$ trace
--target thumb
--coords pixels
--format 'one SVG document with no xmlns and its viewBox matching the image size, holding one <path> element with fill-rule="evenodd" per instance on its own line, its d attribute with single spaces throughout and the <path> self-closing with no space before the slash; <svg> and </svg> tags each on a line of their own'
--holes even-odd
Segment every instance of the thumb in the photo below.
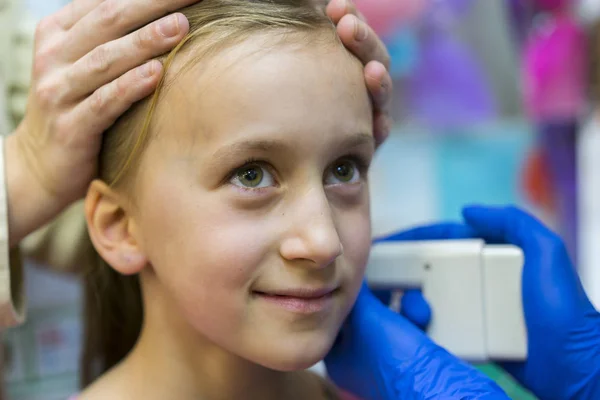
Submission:
<svg viewBox="0 0 600 400">
<path fill-rule="evenodd" d="M 515 207 L 496 207 L 470 206 L 464 208 L 462 213 L 467 225 L 474 229 L 478 236 L 489 242 L 513 244 L 525 250 L 533 250 L 536 246 L 536 239 L 542 236 L 553 236 L 552 232 L 534 217 Z"/>
<path fill-rule="evenodd" d="M 428 303 L 420 290 L 412 289 L 414 290 L 408 290 L 403 294 L 401 302 L 401 314 L 407 318 L 411 322 L 423 330 L 426 330 L 431 320 L 432 315 L 432 311 Z"/>
</svg>

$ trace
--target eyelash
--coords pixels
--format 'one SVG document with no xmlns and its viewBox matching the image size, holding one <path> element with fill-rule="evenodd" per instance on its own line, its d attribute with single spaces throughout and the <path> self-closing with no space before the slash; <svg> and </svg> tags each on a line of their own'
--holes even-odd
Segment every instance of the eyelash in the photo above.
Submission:
<svg viewBox="0 0 600 400">
<path fill-rule="evenodd" d="M 350 161 L 354 162 L 359 171 L 362 177 L 366 177 L 370 167 L 371 159 L 364 156 L 360 154 L 349 154 L 349 155 L 342 157 L 335 161 L 332 165 L 336 162 L 345 161 Z"/>
<path fill-rule="evenodd" d="M 348 155 L 338 158 L 335 162 L 331 164 L 329 168 L 338 162 L 347 161 L 354 162 L 362 178 L 366 177 L 369 169 L 371 160 L 363 155 L 359 154 L 348 154 Z M 230 174 L 229 173 L 224 182 L 230 182 L 241 169 L 251 165 L 255 165 L 263 167 L 271 173 L 277 183 L 277 174 L 274 173 L 273 169 L 268 161 L 256 158 L 248 158 L 237 167 L 234 168 Z M 240 187 L 241 190 L 254 191 L 260 191 L 268 188 L 246 188 Z"/>
<path fill-rule="evenodd" d="M 229 184 L 236 176 L 240 170 L 253 165 L 259 166 L 266 169 L 274 178 L 276 184 L 277 182 L 277 176 L 274 172 L 272 167 L 270 167 L 270 163 L 265 160 L 251 157 L 247 159 L 237 167 L 233 168 L 232 170 L 223 181 L 224 184 Z M 236 186 L 236 189 L 248 192 L 257 193 L 265 190 L 269 190 L 269 187 L 259 188 L 253 188 L 240 186 Z"/>
</svg>

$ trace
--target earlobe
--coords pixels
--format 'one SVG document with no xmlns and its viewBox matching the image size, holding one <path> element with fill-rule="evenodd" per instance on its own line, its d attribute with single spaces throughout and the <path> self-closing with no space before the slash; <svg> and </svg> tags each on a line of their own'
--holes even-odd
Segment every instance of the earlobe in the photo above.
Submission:
<svg viewBox="0 0 600 400">
<path fill-rule="evenodd" d="M 89 233 L 95 248 L 102 258 L 117 271 L 125 275 L 132 275 L 140 272 L 147 263 L 147 258 L 137 240 L 131 232 L 130 226 L 133 222 L 127 211 L 123 197 L 119 195 L 104 182 L 96 180 L 90 186 L 85 201 L 85 212 Z"/>
</svg>

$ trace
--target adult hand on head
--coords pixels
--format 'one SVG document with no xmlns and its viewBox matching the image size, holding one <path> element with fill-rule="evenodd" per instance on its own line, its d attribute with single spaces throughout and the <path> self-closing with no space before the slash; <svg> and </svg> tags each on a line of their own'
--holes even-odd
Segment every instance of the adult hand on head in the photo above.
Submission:
<svg viewBox="0 0 600 400">
<path fill-rule="evenodd" d="M 32 82 L 26 115 L 16 130 L 6 141 L 6 158 L 10 240 L 11 246 L 55 216 L 70 203 L 82 197 L 96 171 L 102 133 L 135 102 L 149 95 L 156 87 L 161 77 L 162 67 L 158 60 L 148 61 L 176 46 L 189 30 L 188 22 L 182 14 L 170 15 L 146 25 L 151 21 L 198 0 L 155 1 L 151 0 L 74 0 L 58 12 L 42 20 L 37 27 Z"/>
<path fill-rule="evenodd" d="M 367 86 L 373 100 L 374 110 L 374 134 L 377 145 L 383 143 L 390 133 L 392 123 L 389 116 L 393 86 L 391 77 L 389 73 L 390 61 L 390 56 L 384 44 L 376 34 L 368 25 L 351 0 L 331 0 L 326 9 L 327 14 L 336 25 L 338 34 L 341 40 L 348 49 L 365 64 L 365 78 Z"/>
<path fill-rule="evenodd" d="M 385 240 L 418 240 L 480 238 L 492 243 L 506 243 L 521 247 L 525 256 L 522 287 L 524 312 L 526 321 L 528 341 L 528 358 L 526 362 L 502 363 L 503 367 L 521 383 L 541 399 L 579 399 L 583 400 L 600 398 L 600 314 L 593 306 L 586 295 L 563 242 L 560 238 L 532 216 L 516 208 L 467 207 L 462 211 L 466 224 L 446 224 L 423 227 L 391 236 Z M 406 315 L 422 324 L 426 322 L 423 317 L 430 312 L 424 309 L 425 302 L 420 294 L 413 292 L 411 301 L 402 304 Z"/>
</svg>

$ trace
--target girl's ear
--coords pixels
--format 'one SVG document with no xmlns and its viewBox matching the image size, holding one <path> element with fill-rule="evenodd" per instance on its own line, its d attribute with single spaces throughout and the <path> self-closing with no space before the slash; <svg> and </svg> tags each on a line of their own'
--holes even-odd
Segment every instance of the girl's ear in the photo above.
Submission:
<svg viewBox="0 0 600 400">
<path fill-rule="evenodd" d="M 85 201 L 85 212 L 89 233 L 93 244 L 100 256 L 117 271 L 125 275 L 130 275 L 138 273 L 144 268 L 148 261 L 136 237 L 132 234 L 133 220 L 127 211 L 125 199 L 103 182 L 96 179 L 90 186 Z"/>
</svg>

